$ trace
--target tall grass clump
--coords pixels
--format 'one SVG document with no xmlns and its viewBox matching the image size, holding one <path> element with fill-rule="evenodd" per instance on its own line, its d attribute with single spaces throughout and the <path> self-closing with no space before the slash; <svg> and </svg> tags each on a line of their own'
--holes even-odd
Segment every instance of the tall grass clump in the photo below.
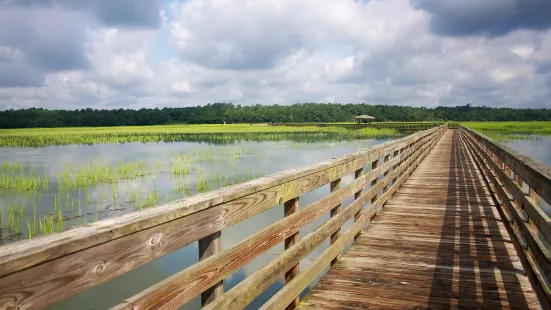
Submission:
<svg viewBox="0 0 551 310">
<path fill-rule="evenodd" d="M 531 122 L 466 122 L 460 123 L 464 126 L 478 131 L 489 133 L 498 134 L 513 134 L 536 135 L 551 135 L 551 122 L 545 121 L 535 121 Z"/>
<path fill-rule="evenodd" d="M 237 125 L 172 125 L 150 126 L 118 127 L 102 127 L 56 128 L 38 129 L 34 128 L 22 129 L 6 129 L 0 130 L 0 147 L 41 147 L 53 145 L 83 144 L 88 145 L 101 143 L 160 142 L 207 142 L 221 144 L 227 144 L 242 141 L 270 141 L 335 138 L 379 138 L 396 136 L 398 132 L 386 129 L 365 128 L 369 130 L 350 130 L 339 127 L 293 126 L 269 126 L 264 124 L 251 126 L 251 125 L 235 124 Z"/>
</svg>

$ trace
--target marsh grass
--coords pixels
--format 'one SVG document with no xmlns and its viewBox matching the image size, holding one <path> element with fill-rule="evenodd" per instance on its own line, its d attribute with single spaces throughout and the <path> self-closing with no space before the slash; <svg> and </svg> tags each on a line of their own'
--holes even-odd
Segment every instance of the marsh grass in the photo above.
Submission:
<svg viewBox="0 0 551 310">
<path fill-rule="evenodd" d="M 101 156 L 59 163 L 56 167 L 18 161 L 5 161 L 0 164 L 0 194 L 7 203 L 0 205 L 0 244 L 51 233 L 128 212 L 149 208 L 178 200 L 199 193 L 236 184 L 266 175 L 267 171 L 250 164 L 250 160 L 271 160 L 275 155 L 265 151 L 262 147 L 257 147 L 255 142 L 270 141 L 282 152 L 299 150 L 305 152 L 312 150 L 354 145 L 361 146 L 363 140 L 357 139 L 386 138 L 398 135 L 394 130 L 346 130 L 341 128 L 327 129 L 302 127 L 298 128 L 270 126 L 230 125 L 224 128 L 225 132 L 220 132 L 221 126 L 160 126 L 133 128 L 134 132 L 126 132 L 120 128 L 108 128 L 78 129 L 74 132 L 64 130 L 0 130 L 0 143 L 8 147 L 41 147 L 54 144 L 139 142 L 156 141 L 181 141 L 186 139 L 200 142 L 194 150 L 167 151 L 164 156 L 150 156 L 141 160 L 128 159 L 121 156 L 108 161 Z M 200 127 L 204 132 L 188 133 L 184 131 Z M 237 145 L 233 142 L 246 141 L 245 145 Z"/>
<path fill-rule="evenodd" d="M 551 135 L 551 122 L 539 121 L 532 122 L 462 122 L 461 124 L 471 129 L 487 133 L 490 133 L 502 135 L 510 135 L 512 134 L 521 136 L 522 135 Z"/>
<path fill-rule="evenodd" d="M 252 125 L 234 124 L 230 125 L 174 125 L 152 126 L 114 127 L 45 128 L 15 129 L 0 129 L 0 147 L 41 147 L 53 145 L 84 144 L 111 143 L 148 142 L 207 142 L 221 144 L 227 144 L 242 141 L 279 141 L 283 140 L 312 141 L 331 138 L 338 139 L 380 138 L 398 136 L 397 131 L 389 129 L 364 128 L 360 130 L 349 130 L 338 127 L 326 127 L 306 126 L 302 127 L 284 126 L 269 126 L 265 124 Z"/>
</svg>

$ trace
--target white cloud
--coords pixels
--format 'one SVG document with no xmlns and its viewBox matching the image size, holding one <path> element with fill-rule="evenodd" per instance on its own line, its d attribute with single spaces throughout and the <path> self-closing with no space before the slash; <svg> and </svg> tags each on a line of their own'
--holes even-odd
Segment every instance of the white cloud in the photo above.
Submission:
<svg viewBox="0 0 551 310">
<path fill-rule="evenodd" d="M 27 59 L 27 52 L 34 50 L 28 45 L 0 43 L 0 63 L 10 64 L 0 70 L 0 81 L 8 80 L 0 90 L 0 108 L 37 106 L 47 108 L 126 108 L 201 105 L 211 102 L 232 101 L 238 104 L 288 104 L 307 101 L 336 102 L 353 102 L 429 106 L 473 103 L 478 105 L 524 107 L 551 107 L 549 100 L 551 93 L 551 32 L 547 30 L 515 30 L 494 38 L 476 37 L 437 36 L 430 29 L 431 14 L 414 9 L 408 0 L 364 1 L 342 0 L 314 0 L 290 1 L 189 0 L 182 2 L 174 2 L 162 8 L 160 27 L 116 27 L 117 21 L 111 21 L 109 27 L 94 22 L 81 11 L 77 13 L 61 8 L 32 8 L 36 20 L 44 13 L 48 21 L 57 10 L 61 16 L 84 16 L 80 22 L 70 19 L 77 31 L 66 38 L 60 28 L 49 28 L 58 43 L 68 39 L 68 46 L 80 46 L 74 44 L 76 33 L 87 65 L 80 67 L 60 67 L 46 72 L 37 70 Z M 14 71 L 34 77 L 31 83 L 16 85 Z M 44 82 L 37 84 L 36 74 L 43 74 Z"/>
</svg>

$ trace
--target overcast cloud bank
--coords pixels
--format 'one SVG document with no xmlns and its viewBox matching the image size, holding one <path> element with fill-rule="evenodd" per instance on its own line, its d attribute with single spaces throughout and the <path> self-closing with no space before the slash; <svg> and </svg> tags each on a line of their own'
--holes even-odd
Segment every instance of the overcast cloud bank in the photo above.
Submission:
<svg viewBox="0 0 551 310">
<path fill-rule="evenodd" d="M 547 0 L 383 0 L 360 1 L 346 0 L 281 0 L 277 1 L 201 0 L 177 1 L 143 0 L 96 1 L 74 0 L 0 0 L 0 109 L 36 107 L 72 109 L 90 107 L 102 109 L 201 105 L 211 102 L 233 102 L 237 104 L 288 104 L 305 101 L 411 105 L 415 106 L 462 105 L 470 102 L 475 105 L 516 107 L 551 108 L 551 3 Z"/>
</svg>

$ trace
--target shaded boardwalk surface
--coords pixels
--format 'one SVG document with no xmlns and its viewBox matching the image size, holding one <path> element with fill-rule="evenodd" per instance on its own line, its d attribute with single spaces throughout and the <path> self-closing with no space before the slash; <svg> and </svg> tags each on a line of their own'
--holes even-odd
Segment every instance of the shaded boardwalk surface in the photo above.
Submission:
<svg viewBox="0 0 551 310">
<path fill-rule="evenodd" d="M 499 213 L 471 155 L 458 132 L 448 130 L 411 176 L 348 251 L 328 272 L 300 304 L 299 309 L 447 309 L 452 308 L 507 309 L 539 309 L 539 304 Z"/>
</svg>

